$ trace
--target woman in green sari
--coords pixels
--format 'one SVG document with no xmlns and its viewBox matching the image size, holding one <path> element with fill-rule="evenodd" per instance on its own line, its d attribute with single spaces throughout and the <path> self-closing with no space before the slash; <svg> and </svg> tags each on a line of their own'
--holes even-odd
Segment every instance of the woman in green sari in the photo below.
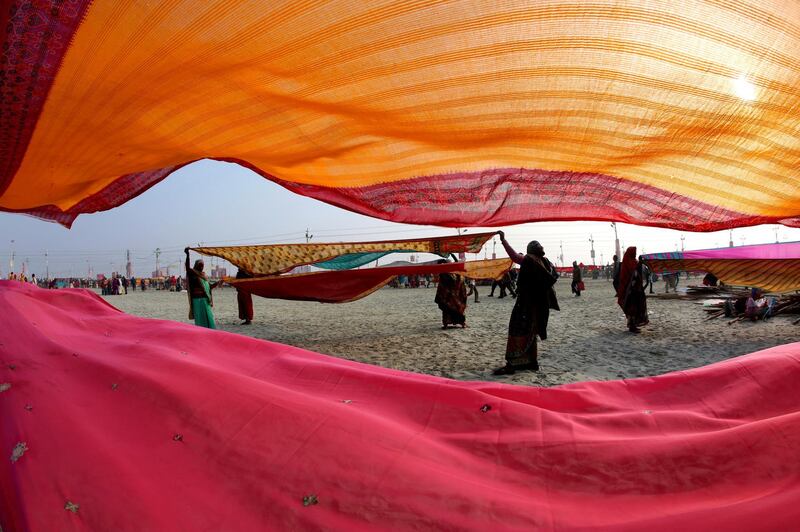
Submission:
<svg viewBox="0 0 800 532">
<path fill-rule="evenodd" d="M 195 260 L 194 268 L 190 267 L 189 248 L 185 248 L 186 255 L 187 289 L 190 304 L 189 319 L 194 319 L 196 325 L 212 329 L 216 328 L 212 307 L 213 303 L 212 289 L 222 284 L 221 280 L 213 284 L 209 282 L 207 276 L 203 271 L 204 267 L 204 263 L 202 259 Z"/>
</svg>

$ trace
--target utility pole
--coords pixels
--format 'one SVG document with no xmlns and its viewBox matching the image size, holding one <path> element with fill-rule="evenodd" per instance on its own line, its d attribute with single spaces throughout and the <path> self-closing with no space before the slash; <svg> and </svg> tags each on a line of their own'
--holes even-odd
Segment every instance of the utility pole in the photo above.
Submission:
<svg viewBox="0 0 800 532">
<path fill-rule="evenodd" d="M 622 260 L 621 253 L 620 244 L 617 231 L 617 227 L 616 222 L 612 222 L 611 225 L 614 229 L 615 237 L 615 253 L 620 261 Z"/>
<path fill-rule="evenodd" d="M 564 240 L 560 241 L 560 252 L 559 259 L 560 257 L 561 266 L 564 267 L 564 263 L 563 246 L 563 241 Z"/>
<path fill-rule="evenodd" d="M 458 256 L 458 260 L 461 262 L 466 262 L 466 253 L 464 252 L 459 252 Z M 460 237 L 462 234 L 462 230 L 465 234 L 468 230 L 468 229 L 457 228 L 457 233 Z"/>
<path fill-rule="evenodd" d="M 314 236 L 309 233 L 309 229 L 307 228 L 305 233 L 305 237 L 306 243 L 310 243 L 309 242 L 313 237 Z"/>
<path fill-rule="evenodd" d="M 496 259 L 496 240 L 497 239 L 493 238 L 493 250 L 492 259 Z"/>
<path fill-rule="evenodd" d="M 130 250 L 126 250 L 126 277 L 128 278 L 132 277 L 132 266 L 130 254 Z"/>
<path fill-rule="evenodd" d="M 590 234 L 590 238 L 589 239 L 591 246 L 591 257 L 593 266 L 597 265 L 596 264 L 595 257 L 595 251 L 593 246 L 594 242 L 593 235 Z"/>
<path fill-rule="evenodd" d="M 49 261 L 48 252 L 49 251 L 45 250 L 46 271 L 46 279 L 48 282 L 48 284 L 50 279 L 49 274 Z"/>
<path fill-rule="evenodd" d="M 604 266 L 605 266 L 604 257 L 603 253 L 601 251 L 600 255 L 601 253 L 601 265 Z"/>
<path fill-rule="evenodd" d="M 778 228 L 774 228 L 775 238 L 775 243 L 779 243 L 778 234 Z"/>
<path fill-rule="evenodd" d="M 15 240 L 11 239 L 11 253 L 10 264 L 10 268 L 9 272 L 13 272 L 14 270 L 14 261 L 15 255 L 14 246 Z"/>
<path fill-rule="evenodd" d="M 156 276 L 160 276 L 159 259 L 159 257 L 161 253 L 160 248 L 156 248 L 155 252 L 156 262 Z"/>
<path fill-rule="evenodd" d="M 732 228 L 729 232 L 729 247 L 734 247 L 733 238 L 733 232 Z"/>
<path fill-rule="evenodd" d="M 683 235 L 680 236 L 681 244 L 681 252 L 685 251 L 685 236 Z"/>
</svg>

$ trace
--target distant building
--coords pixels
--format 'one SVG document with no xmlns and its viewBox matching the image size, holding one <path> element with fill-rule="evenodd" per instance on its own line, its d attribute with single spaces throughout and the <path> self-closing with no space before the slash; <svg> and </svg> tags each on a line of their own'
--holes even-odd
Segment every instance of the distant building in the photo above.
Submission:
<svg viewBox="0 0 800 532">
<path fill-rule="evenodd" d="M 152 272 L 151 277 L 152 278 L 166 277 L 164 270 L 163 270 L 159 268 L 159 269 Z"/>
<path fill-rule="evenodd" d="M 217 279 L 221 279 L 227 277 L 227 269 L 223 267 L 218 266 L 211 269 L 211 277 Z"/>
</svg>

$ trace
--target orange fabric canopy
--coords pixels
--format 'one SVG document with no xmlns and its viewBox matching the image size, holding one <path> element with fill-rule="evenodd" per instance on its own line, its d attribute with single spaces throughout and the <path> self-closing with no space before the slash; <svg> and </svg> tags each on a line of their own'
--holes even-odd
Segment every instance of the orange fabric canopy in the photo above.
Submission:
<svg viewBox="0 0 800 532">
<path fill-rule="evenodd" d="M 0 209 L 34 214 L 69 225 L 78 214 L 111 208 L 137 195 L 182 165 L 205 157 L 242 163 L 292 190 L 368 215 L 399 221 L 445 225 L 497 225 L 538 220 L 605 219 L 704 231 L 765 222 L 800 223 L 800 142 L 796 109 L 800 106 L 800 4 L 782 1 L 689 0 L 679 6 L 670 0 L 526 1 L 420 1 L 236 2 L 229 0 L 150 2 L 14 1 L 3 11 L 3 97 L 0 109 Z"/>
</svg>

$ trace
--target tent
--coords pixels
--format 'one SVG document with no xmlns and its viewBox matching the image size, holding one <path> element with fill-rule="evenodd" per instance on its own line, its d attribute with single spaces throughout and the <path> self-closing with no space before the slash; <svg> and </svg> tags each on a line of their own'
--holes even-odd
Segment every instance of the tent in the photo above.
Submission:
<svg viewBox="0 0 800 532">
<path fill-rule="evenodd" d="M 644 255 L 643 260 L 654 272 L 687 271 L 701 271 L 710 272 L 726 284 L 761 288 L 771 292 L 784 292 L 800 290 L 800 242 L 764 244 L 693 251 L 656 253 Z"/>
</svg>

